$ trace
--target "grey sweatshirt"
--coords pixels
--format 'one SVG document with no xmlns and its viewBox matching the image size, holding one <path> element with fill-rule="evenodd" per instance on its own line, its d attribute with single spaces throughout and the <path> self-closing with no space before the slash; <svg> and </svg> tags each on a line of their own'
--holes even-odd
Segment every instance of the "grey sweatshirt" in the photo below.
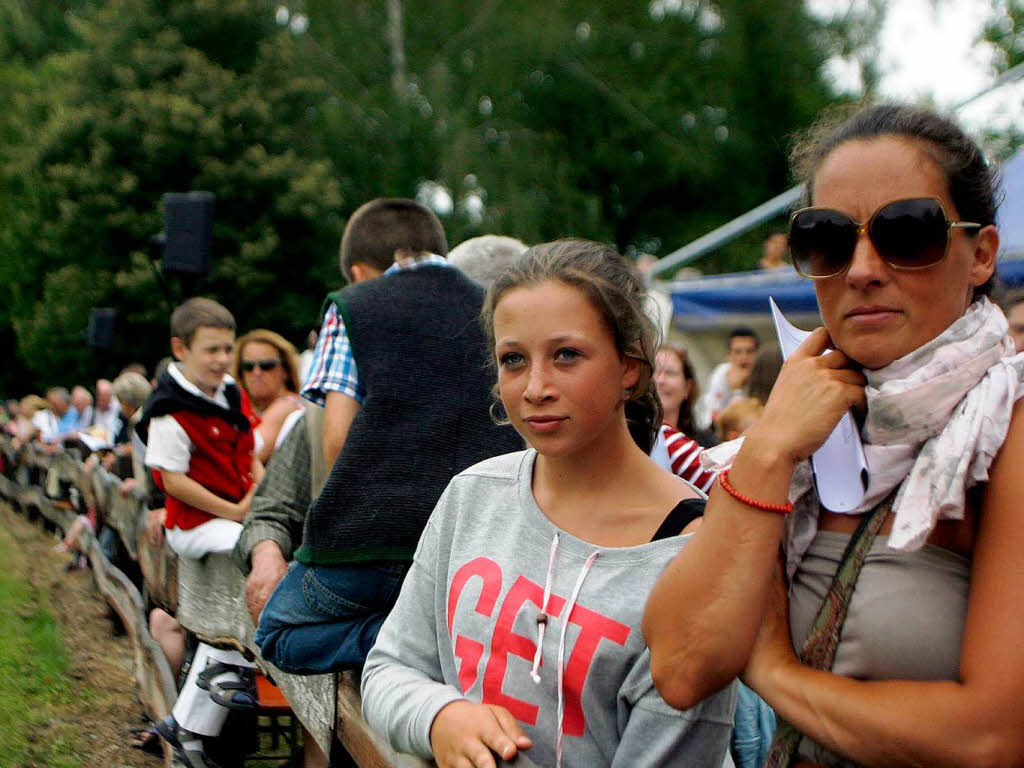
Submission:
<svg viewBox="0 0 1024 768">
<path fill-rule="evenodd" d="M 424 531 L 400 595 L 367 659 L 362 678 L 363 717 L 398 750 L 431 758 L 429 731 L 435 715 L 448 703 L 461 699 L 504 706 L 518 719 L 535 745 L 523 755 L 539 766 L 555 766 L 560 704 L 563 710 L 562 766 L 705 766 L 719 768 L 728 747 L 736 696 L 734 684 L 687 711 L 674 710 L 659 695 L 650 677 L 650 654 L 640 629 L 644 605 L 652 584 L 689 537 L 677 537 L 627 548 L 600 548 L 556 528 L 538 508 L 531 489 L 535 450 L 488 459 L 455 476 L 441 497 Z M 546 626 L 536 621 L 550 589 Z M 543 626 L 542 655 L 535 665 L 538 635 Z"/>
</svg>

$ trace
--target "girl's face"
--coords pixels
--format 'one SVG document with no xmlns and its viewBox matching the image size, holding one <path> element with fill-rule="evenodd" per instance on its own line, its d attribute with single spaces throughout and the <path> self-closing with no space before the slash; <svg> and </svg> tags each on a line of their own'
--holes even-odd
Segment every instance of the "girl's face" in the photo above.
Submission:
<svg viewBox="0 0 1024 768">
<path fill-rule="evenodd" d="M 994 227 L 987 227 L 977 233 L 951 229 L 948 255 L 936 265 L 916 271 L 896 270 L 883 261 L 867 236 L 859 236 L 850 266 L 838 275 L 814 282 L 824 323 L 837 347 L 866 368 L 877 369 L 887 365 L 935 338 L 963 314 L 970 302 L 973 288 L 984 283 L 992 273 L 999 240 Z M 929 196 L 939 198 L 953 221 L 961 218 L 951 199 L 943 173 L 918 141 L 901 137 L 885 136 L 869 140 L 852 140 L 840 145 L 825 159 L 815 177 L 813 205 L 833 208 L 865 223 L 875 210 L 894 199 Z"/>
<path fill-rule="evenodd" d="M 686 379 L 682 362 L 674 352 L 662 349 L 656 354 L 654 378 L 656 388 L 664 409 L 668 411 L 675 411 L 688 399 L 693 384 Z"/>
<path fill-rule="evenodd" d="M 621 357 L 603 320 L 582 291 L 552 279 L 537 285 L 510 289 L 498 301 L 493 316 L 495 352 L 498 363 L 498 387 L 503 404 L 513 426 L 540 454 L 550 457 L 574 456 L 596 445 L 614 429 L 621 429 L 628 439 L 622 407 L 625 391 L 636 384 L 639 376 L 639 361 Z"/>
<path fill-rule="evenodd" d="M 258 341 L 247 342 L 241 352 L 241 373 L 246 390 L 254 400 L 262 402 L 271 400 L 284 393 L 287 373 L 280 359 L 280 353 L 274 345 Z"/>
</svg>

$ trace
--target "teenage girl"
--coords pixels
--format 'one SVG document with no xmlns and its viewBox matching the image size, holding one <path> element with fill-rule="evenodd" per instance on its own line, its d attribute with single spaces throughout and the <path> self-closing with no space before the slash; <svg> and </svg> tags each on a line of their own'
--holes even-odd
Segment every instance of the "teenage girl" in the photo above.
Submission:
<svg viewBox="0 0 1024 768">
<path fill-rule="evenodd" d="M 531 446 L 528 450 L 484 461 L 453 478 L 424 531 L 400 596 L 366 662 L 362 682 L 364 716 L 397 750 L 435 759 L 440 766 L 494 766 L 497 757 L 545 766 L 654 765 L 721 766 L 728 746 L 735 693 L 731 685 L 684 712 L 669 707 L 654 688 L 640 622 L 647 593 L 657 576 L 689 538 L 676 536 L 704 507 L 692 488 L 656 465 L 646 454 L 662 414 L 652 383 L 655 330 L 642 311 L 642 284 L 619 253 L 603 245 L 581 241 L 562 241 L 533 247 L 492 284 L 482 313 L 498 369 L 497 391 L 509 421 Z M 628 402 L 634 432 L 647 438 L 643 450 L 632 437 L 626 415 Z"/>
</svg>

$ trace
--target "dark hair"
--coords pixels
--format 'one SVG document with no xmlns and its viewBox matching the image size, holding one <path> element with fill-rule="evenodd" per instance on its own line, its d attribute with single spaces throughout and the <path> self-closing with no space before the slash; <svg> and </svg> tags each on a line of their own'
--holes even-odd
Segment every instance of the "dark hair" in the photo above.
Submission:
<svg viewBox="0 0 1024 768">
<path fill-rule="evenodd" d="M 362 263 L 382 271 L 394 264 L 396 251 L 405 251 L 411 254 L 430 253 L 445 257 L 448 249 L 443 227 L 435 214 L 428 208 L 410 199 L 377 198 L 359 207 L 347 221 L 340 246 L 340 266 L 346 278 L 351 281 L 351 265 Z"/>
<path fill-rule="evenodd" d="M 699 385 L 693 368 L 684 349 L 680 347 L 669 345 L 662 345 L 657 352 L 667 352 L 676 356 L 680 362 L 684 378 L 691 384 L 688 396 L 684 399 L 680 405 L 677 423 L 671 425 L 687 436 L 692 438 L 698 433 L 693 417 L 693 404 L 699 399 Z"/>
<path fill-rule="evenodd" d="M 642 450 L 649 453 L 662 417 L 662 410 L 653 383 L 654 357 L 659 332 L 644 310 L 645 284 L 628 261 L 610 246 L 589 241 L 568 239 L 530 247 L 491 284 L 480 315 L 486 338 L 493 348 L 494 338 L 493 316 L 495 308 L 503 295 L 514 288 L 536 285 L 553 280 L 581 290 L 605 322 L 619 355 L 639 360 L 639 380 L 628 394 L 624 408 L 631 435 Z"/>
<path fill-rule="evenodd" d="M 201 297 L 195 297 L 186 301 L 174 310 L 170 319 L 171 336 L 181 339 L 186 347 L 190 346 L 198 329 L 202 327 L 218 328 L 235 331 L 236 327 L 234 317 L 224 306 L 213 300 Z"/>
<path fill-rule="evenodd" d="M 731 343 L 734 338 L 753 338 L 755 342 L 755 346 L 759 346 L 760 342 L 758 335 L 754 330 L 748 327 L 735 327 L 730 332 L 727 341 L 727 348 L 731 348 Z"/>
<path fill-rule="evenodd" d="M 1008 292 L 1003 296 L 1000 303 L 1001 307 L 1005 313 L 1009 313 L 1013 308 L 1019 304 L 1024 303 L 1024 289 L 1019 288 Z"/>
<path fill-rule="evenodd" d="M 861 109 L 851 115 L 846 109 L 829 113 L 796 142 L 791 152 L 791 161 L 796 177 L 805 183 L 808 200 L 812 198 L 814 177 L 827 157 L 843 143 L 854 140 L 869 140 L 884 136 L 904 137 L 918 142 L 935 163 L 945 178 L 950 196 L 960 219 L 987 225 L 996 224 L 998 173 L 985 159 L 978 145 L 950 119 L 927 109 L 903 105 L 880 105 Z M 984 284 L 974 289 L 974 299 L 991 294 L 995 281 L 994 273 Z"/>
<path fill-rule="evenodd" d="M 760 350 L 753 363 L 746 385 L 747 396 L 756 399 L 762 404 L 766 404 L 784 361 L 777 346 L 772 345 Z"/>
</svg>

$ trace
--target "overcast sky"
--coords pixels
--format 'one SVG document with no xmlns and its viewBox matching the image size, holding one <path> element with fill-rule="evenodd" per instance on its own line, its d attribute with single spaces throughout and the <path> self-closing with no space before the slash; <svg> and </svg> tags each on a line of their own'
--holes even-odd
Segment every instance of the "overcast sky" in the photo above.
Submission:
<svg viewBox="0 0 1024 768">
<path fill-rule="evenodd" d="M 991 46 L 978 42 L 985 21 L 991 16 L 991 0 L 890 0 L 886 20 L 880 37 L 882 80 L 880 87 L 881 95 L 910 100 L 930 100 L 940 108 L 951 109 L 989 85 L 994 77 Z M 1024 126 L 1024 82 L 1018 81 L 981 98 L 960 113 L 965 124 L 977 130 L 987 128 L 996 129 L 1011 121 Z M 831 71 L 840 86 L 856 93 L 859 89 L 859 80 L 853 68 L 836 61 Z M 823 14 L 846 11 L 851 3 L 857 4 L 861 0 L 810 0 L 811 9 Z"/>
</svg>

